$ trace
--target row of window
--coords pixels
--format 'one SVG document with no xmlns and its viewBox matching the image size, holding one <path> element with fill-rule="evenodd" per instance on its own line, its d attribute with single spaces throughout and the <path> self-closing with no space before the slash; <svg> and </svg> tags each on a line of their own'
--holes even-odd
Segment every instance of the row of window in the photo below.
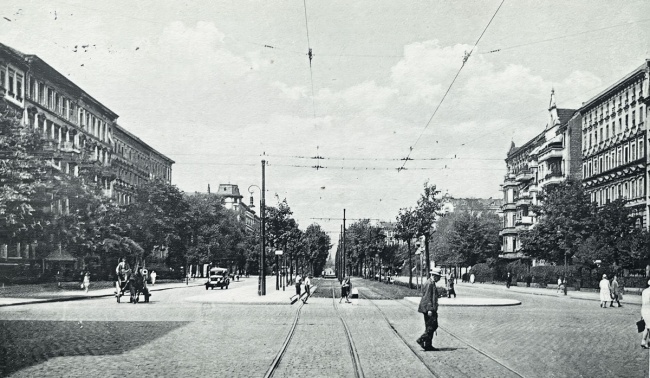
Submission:
<svg viewBox="0 0 650 378">
<path fill-rule="evenodd" d="M 645 106 L 640 104 L 636 109 L 632 110 L 630 114 L 626 114 L 618 118 L 612 118 L 611 122 L 599 126 L 601 127 L 594 127 L 592 131 L 588 133 L 588 130 L 584 129 L 583 132 L 584 149 L 591 147 L 623 133 L 623 131 L 631 127 L 634 128 L 637 124 L 641 125 L 644 121 Z M 637 118 L 637 110 L 639 110 Z M 587 128 L 585 124 L 583 128 Z"/>
<path fill-rule="evenodd" d="M 24 78 L 22 73 L 14 69 L 10 66 L 0 67 L 0 85 L 5 88 L 6 88 L 8 96 L 15 99 L 20 102 L 22 102 L 24 94 L 23 91 L 23 86 Z"/>
<path fill-rule="evenodd" d="M 36 80 L 30 76 L 29 83 L 28 97 L 44 106 L 69 121 L 80 126 L 83 129 L 100 140 L 106 142 L 109 140 L 108 136 L 111 132 L 111 128 L 109 124 L 93 114 L 85 108 L 79 106 L 44 83 Z"/>
<path fill-rule="evenodd" d="M 588 123 L 593 124 L 594 122 L 598 122 L 611 115 L 613 118 L 615 115 L 617 110 L 620 111 L 629 104 L 636 101 L 637 97 L 643 97 L 643 80 L 636 81 L 638 82 L 633 83 L 622 89 L 616 94 L 612 96 L 607 100 L 591 110 L 584 115 L 583 122 L 584 127 L 586 127 Z"/>
<path fill-rule="evenodd" d="M 620 182 L 606 187 L 595 190 L 590 193 L 592 202 L 596 202 L 599 207 L 609 202 L 620 198 L 625 199 L 632 200 L 645 197 L 645 181 L 643 176 L 623 182 Z"/>
<path fill-rule="evenodd" d="M 164 179 L 169 179 L 169 173 L 170 167 L 151 160 L 148 156 L 139 152 L 125 144 L 118 141 L 116 141 L 114 145 L 114 152 L 126 159 L 133 162 L 152 175 L 153 176 L 158 176 L 166 178 Z"/>
<path fill-rule="evenodd" d="M 583 162 L 583 179 L 585 179 L 629 163 L 645 157 L 643 137 L 639 137 L 624 144 L 600 154 L 592 157 Z"/>
</svg>

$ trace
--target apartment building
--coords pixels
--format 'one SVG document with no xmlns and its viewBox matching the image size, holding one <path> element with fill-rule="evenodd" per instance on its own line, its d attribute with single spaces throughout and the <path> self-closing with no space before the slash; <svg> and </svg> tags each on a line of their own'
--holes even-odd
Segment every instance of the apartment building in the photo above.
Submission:
<svg viewBox="0 0 650 378">
<path fill-rule="evenodd" d="M 506 159 L 507 171 L 502 188 L 504 195 L 502 208 L 503 214 L 503 228 L 500 234 L 502 238 L 502 253 L 500 257 L 508 259 L 516 259 L 527 258 L 521 251 L 521 246 L 519 235 L 533 226 L 536 221 L 536 215 L 531 210 L 533 206 L 538 204 L 538 193 L 546 186 L 560 183 L 568 178 L 581 179 L 581 114 L 573 109 L 562 109 L 557 107 L 554 89 L 551 94 L 548 110 L 548 120 L 543 131 L 519 147 L 512 143 Z"/>
<path fill-rule="evenodd" d="M 152 180 L 159 179 L 171 184 L 172 170 L 172 166 L 175 162 L 159 152 L 137 137 L 116 123 L 113 129 L 113 154 L 112 165 L 115 169 L 116 178 L 113 184 L 114 190 L 114 197 L 119 204 L 128 204 L 132 202 L 134 191 L 136 187 Z"/>
<path fill-rule="evenodd" d="M 98 182 L 106 196 L 115 197 L 121 203 L 129 203 L 130 197 L 124 195 L 124 182 L 135 185 L 141 184 L 147 178 L 161 177 L 170 183 L 172 161 L 117 125 L 118 115 L 93 97 L 36 55 L 23 53 L 0 43 L 0 101 L 3 107 L 19 118 L 24 126 L 37 130 L 46 142 L 41 155 L 52 168 L 66 174 L 77 176 L 87 173 Z M 35 247 L 28 243 L 10 243 L 0 234 L 0 265 L 15 265 L 33 261 L 36 257 Z M 51 210 L 59 213 L 67 211 L 67 198 L 52 194 Z M 46 248 L 53 249 L 51 259 L 73 264 L 75 259 L 51 246 Z M 119 138 L 119 151 L 114 139 L 116 133 Z M 127 155 L 124 151 L 139 151 Z M 116 182 L 120 190 L 114 191 Z"/>
<path fill-rule="evenodd" d="M 624 198 L 637 220 L 638 226 L 648 228 L 649 219 L 648 208 L 650 201 L 648 190 L 649 174 L 648 161 L 648 121 L 650 60 L 646 60 L 643 64 L 612 85 L 583 104 L 581 109 L 582 117 L 582 173 L 583 185 L 593 201 L 600 206 L 619 198 Z"/>
</svg>

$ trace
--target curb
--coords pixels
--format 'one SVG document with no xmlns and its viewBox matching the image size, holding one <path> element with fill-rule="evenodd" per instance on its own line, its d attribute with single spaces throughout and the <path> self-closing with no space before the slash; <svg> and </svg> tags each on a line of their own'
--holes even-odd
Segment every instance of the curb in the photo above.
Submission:
<svg viewBox="0 0 650 378">
<path fill-rule="evenodd" d="M 116 295 L 113 293 L 109 294 L 101 294 L 85 296 L 79 296 L 42 299 L 37 299 L 30 301 L 20 302 L 5 304 L 0 304 L 0 307 L 18 306 L 23 305 L 35 304 L 48 303 L 61 302 L 81 300 L 99 298 L 113 297 Z M 193 284 L 184 286 L 164 288 L 154 289 L 150 289 L 151 292 L 171 290 L 174 289 L 186 288 L 200 286 L 204 286 L 204 284 Z"/>
<path fill-rule="evenodd" d="M 583 298 L 571 296 L 570 295 L 564 296 L 565 295 L 560 296 L 551 294 L 543 293 L 539 293 L 516 290 L 512 290 L 512 292 L 529 295 L 546 296 L 548 297 L 561 298 L 567 297 L 568 299 L 577 300 L 589 301 L 596 302 L 600 302 L 600 300 L 595 298 Z M 641 303 L 624 302 L 628 305 L 641 306 Z M 496 288 L 492 288 L 488 286 L 478 286 L 490 290 L 501 290 Z M 490 285 L 488 284 L 479 284 L 482 285 Z"/>
</svg>

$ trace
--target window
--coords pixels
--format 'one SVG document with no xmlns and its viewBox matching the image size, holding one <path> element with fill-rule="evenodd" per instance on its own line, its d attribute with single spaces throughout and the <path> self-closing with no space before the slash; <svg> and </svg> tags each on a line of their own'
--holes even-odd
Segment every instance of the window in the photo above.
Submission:
<svg viewBox="0 0 650 378">
<path fill-rule="evenodd" d="M 609 139 L 609 135 L 610 129 L 609 123 L 607 126 L 606 124 L 606 133 L 605 138 L 608 139 Z"/>
<path fill-rule="evenodd" d="M 628 127 L 628 119 L 629 117 L 626 113 L 625 118 L 625 126 L 627 130 Z"/>
<path fill-rule="evenodd" d="M 61 112 L 60 108 L 61 104 L 60 96 L 57 94 L 55 94 L 54 97 L 54 108 L 56 112 L 60 114 Z"/>
<path fill-rule="evenodd" d="M 22 100 L 23 96 L 23 77 L 21 74 L 17 74 L 16 77 L 16 90 L 17 98 L 20 100 Z"/>
<path fill-rule="evenodd" d="M 624 149 L 624 153 L 623 157 L 624 159 L 623 163 L 626 164 L 629 162 L 628 146 L 625 146 Z"/>
<path fill-rule="evenodd" d="M 67 119 L 70 119 L 69 106 L 69 102 L 68 100 L 64 98 L 63 101 L 63 107 L 62 112 L 63 116 Z"/>
<path fill-rule="evenodd" d="M 36 98 L 36 81 L 30 78 L 29 85 L 28 96 L 33 100 L 37 99 Z"/>
<path fill-rule="evenodd" d="M 45 98 L 44 100 L 45 92 L 45 87 L 43 83 L 39 83 L 38 86 L 38 101 L 39 103 L 44 104 Z"/>
<path fill-rule="evenodd" d="M 5 88 L 7 87 L 6 80 L 6 67 L 0 67 L 0 86 Z"/>
<path fill-rule="evenodd" d="M 49 109 L 53 109 L 54 103 L 54 91 L 50 88 L 48 88 L 47 91 L 48 91 L 47 106 Z"/>
<path fill-rule="evenodd" d="M 74 103 L 70 102 L 69 105 L 69 120 L 76 122 L 76 106 Z"/>
<path fill-rule="evenodd" d="M 637 156 L 636 144 L 637 143 L 633 142 L 631 144 L 631 159 L 632 161 L 636 160 Z"/>
<path fill-rule="evenodd" d="M 8 83 L 9 93 L 9 94 L 11 97 L 15 97 L 14 86 L 15 75 L 15 71 L 11 69 L 9 69 Z"/>
</svg>

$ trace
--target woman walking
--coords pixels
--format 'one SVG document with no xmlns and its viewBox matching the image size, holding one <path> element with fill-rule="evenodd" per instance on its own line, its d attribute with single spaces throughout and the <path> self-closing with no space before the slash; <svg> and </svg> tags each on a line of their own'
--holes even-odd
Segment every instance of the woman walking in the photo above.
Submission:
<svg viewBox="0 0 650 378">
<path fill-rule="evenodd" d="M 342 300 L 345 296 L 346 303 L 351 303 L 349 300 L 349 294 L 351 287 L 350 279 L 346 275 L 341 283 L 341 297 L 339 301 L 340 304 Z"/>
<path fill-rule="evenodd" d="M 85 292 L 88 293 L 90 281 L 90 275 L 89 271 L 86 271 L 86 272 L 83 279 L 83 284 Z"/>
<path fill-rule="evenodd" d="M 607 303 L 611 301 L 611 297 L 610 284 L 606 274 L 603 274 L 602 279 L 599 284 L 600 292 L 600 307 L 605 308 L 607 308 Z"/>
<path fill-rule="evenodd" d="M 648 288 L 644 289 L 641 295 L 642 297 L 642 301 L 641 314 L 642 318 L 645 322 L 645 328 L 642 334 L 641 347 L 647 350 L 649 346 L 648 344 L 650 332 L 649 328 L 650 326 L 650 279 L 648 282 Z"/>
</svg>

